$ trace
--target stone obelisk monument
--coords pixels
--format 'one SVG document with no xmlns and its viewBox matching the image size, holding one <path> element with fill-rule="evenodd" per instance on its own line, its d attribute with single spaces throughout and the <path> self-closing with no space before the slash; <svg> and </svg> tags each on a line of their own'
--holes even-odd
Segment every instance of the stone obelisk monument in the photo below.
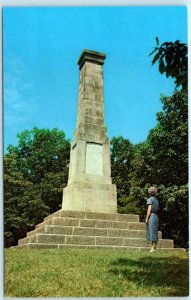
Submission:
<svg viewBox="0 0 191 300">
<path fill-rule="evenodd" d="M 108 213 L 117 213 L 117 207 L 116 186 L 112 184 L 111 175 L 110 153 L 109 140 L 106 133 L 106 129 L 104 125 L 104 107 L 103 84 L 103 66 L 106 55 L 98 52 L 88 50 L 84 50 L 81 55 L 78 62 L 80 73 L 77 119 L 77 123 L 73 141 L 71 147 L 68 186 L 64 188 L 63 195 L 62 210 L 86 211 Z"/>
</svg>

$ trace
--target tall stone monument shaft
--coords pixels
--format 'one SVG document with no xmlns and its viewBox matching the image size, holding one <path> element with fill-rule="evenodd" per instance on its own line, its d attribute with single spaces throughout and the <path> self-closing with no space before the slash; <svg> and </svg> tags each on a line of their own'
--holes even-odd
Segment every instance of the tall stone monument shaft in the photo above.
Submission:
<svg viewBox="0 0 191 300">
<path fill-rule="evenodd" d="M 62 210 L 66 210 L 87 211 L 107 213 L 117 213 L 117 207 L 116 187 L 111 180 L 111 173 L 110 154 L 109 141 L 104 124 L 104 107 L 103 84 L 103 66 L 106 55 L 98 52 L 88 50 L 84 50 L 81 55 L 78 62 L 80 73 L 80 77 L 78 101 L 77 123 L 73 141 L 71 147 L 68 185 L 63 192 Z"/>
</svg>

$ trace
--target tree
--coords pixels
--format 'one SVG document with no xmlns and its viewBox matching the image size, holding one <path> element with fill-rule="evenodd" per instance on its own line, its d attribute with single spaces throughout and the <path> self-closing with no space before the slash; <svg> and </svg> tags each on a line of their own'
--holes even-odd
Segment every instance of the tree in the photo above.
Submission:
<svg viewBox="0 0 191 300">
<path fill-rule="evenodd" d="M 111 140 L 111 174 L 113 181 L 113 183 L 117 185 L 117 187 L 118 199 L 124 196 L 125 196 L 129 195 L 130 185 L 129 180 L 129 176 L 131 167 L 131 163 L 133 156 L 133 146 L 128 139 L 125 139 L 121 136 L 117 137 L 113 137 Z"/>
<path fill-rule="evenodd" d="M 17 163 L 18 161 L 18 157 L 16 153 L 15 153 L 5 155 L 4 164 L 4 216 L 5 246 L 7 247 L 15 244 L 19 238 L 25 235 L 28 229 L 29 230 L 48 213 L 49 209 L 43 202 L 37 190 L 35 190 L 33 183 L 25 179 L 23 175 L 19 170 Z"/>
<path fill-rule="evenodd" d="M 117 196 L 118 212 L 123 213 L 135 213 L 139 214 L 140 210 L 138 206 L 135 205 L 134 200 L 130 195 L 130 182 L 131 164 L 133 159 L 134 153 L 134 147 L 132 143 L 127 139 L 125 139 L 121 136 L 111 138 L 111 174 L 113 183 L 117 185 Z"/>
<path fill-rule="evenodd" d="M 66 140 L 64 132 L 57 129 L 50 130 L 33 128 L 33 130 L 26 130 L 18 135 L 18 145 L 14 147 L 10 145 L 7 153 L 4 158 L 4 188 L 5 244 L 6 246 L 15 245 L 18 239 L 24 237 L 27 231 L 32 230 L 36 224 L 42 221 L 44 217 L 60 208 L 62 200 L 62 189 L 67 185 L 69 160 L 70 142 Z"/>
<path fill-rule="evenodd" d="M 164 96 L 160 97 L 163 104 L 163 111 L 157 114 L 157 120 L 158 122 L 155 128 L 150 131 L 146 142 L 139 145 L 136 151 L 133 166 L 132 177 L 140 178 L 140 186 L 142 187 L 147 183 L 162 184 L 166 186 L 187 184 L 188 180 L 188 106 L 186 94 L 176 90 L 171 97 Z"/>
<path fill-rule="evenodd" d="M 162 229 L 164 238 L 170 238 L 175 240 L 175 245 L 186 247 L 188 242 L 188 109 L 187 86 L 187 46 L 177 41 L 174 43 L 163 43 L 160 47 L 156 47 L 150 55 L 155 54 L 152 64 L 158 61 L 160 73 L 165 73 L 167 77 L 175 78 L 176 87 L 182 87 L 181 91 L 176 89 L 171 96 L 161 96 L 161 101 L 163 105 L 163 110 L 157 114 L 157 126 L 150 131 L 146 141 L 133 146 L 133 150 L 130 162 L 130 167 L 126 167 L 123 162 L 123 151 L 125 156 L 125 147 L 119 147 L 120 143 L 114 143 L 114 145 L 119 152 L 114 151 L 114 156 L 112 159 L 112 175 L 119 191 L 118 204 L 119 211 L 127 213 L 138 211 L 143 222 L 146 209 L 147 190 L 152 185 L 156 185 L 158 189 L 157 197 L 159 198 L 160 206 L 160 229 Z M 127 178 L 124 174 L 128 174 Z M 120 137 L 121 141 L 124 138 Z"/>
<path fill-rule="evenodd" d="M 187 83 L 187 45 L 176 41 L 175 43 L 169 42 L 163 43 L 160 47 L 156 47 L 150 55 L 155 54 L 151 64 L 158 62 L 160 74 L 166 73 L 167 77 L 175 78 L 176 89 L 182 85 L 182 91 L 175 90 L 172 96 L 162 96 L 161 99 L 163 106 L 163 111 L 157 114 L 157 126 L 150 131 L 147 140 L 143 143 L 136 146 L 135 151 L 134 158 L 132 162 L 132 171 L 130 175 L 131 181 L 131 189 L 130 193 L 137 205 L 142 208 L 141 218 L 143 219 L 143 208 L 145 204 L 145 197 L 148 187 L 154 184 L 158 187 L 158 196 L 160 203 L 160 216 L 163 232 L 163 237 L 174 239 L 176 245 L 186 247 L 188 242 L 188 106 Z M 159 43 L 157 38 L 157 45 Z"/>
<path fill-rule="evenodd" d="M 148 141 L 151 145 L 155 154 L 155 163 L 157 171 L 161 184 L 170 185 L 174 184 L 179 185 L 186 184 L 188 181 L 188 108 L 187 95 L 184 93 L 179 91 L 175 91 L 171 97 L 162 96 L 161 100 L 163 104 L 163 111 L 157 114 L 158 125 L 154 129 L 149 132 Z"/>
<path fill-rule="evenodd" d="M 188 231 L 188 214 L 189 210 L 188 203 L 188 183 L 183 185 L 172 185 L 168 187 L 161 185 L 158 186 L 158 197 L 160 202 L 161 210 L 160 219 L 161 217 L 163 236 L 165 238 L 171 238 L 175 241 L 175 246 L 184 247 L 188 247 L 189 232 Z"/>
<path fill-rule="evenodd" d="M 187 90 L 188 82 L 188 49 L 186 44 L 182 43 L 178 40 L 173 43 L 174 42 L 165 42 L 160 45 L 162 46 L 159 46 L 159 41 L 157 37 L 156 39 L 157 45 L 154 49 L 150 54 L 151 55 L 155 54 L 155 55 L 152 61 L 152 64 L 159 63 L 159 71 L 161 74 L 165 73 L 166 77 L 170 77 L 175 78 L 176 89 L 177 88 L 181 86 L 182 90 L 186 91 Z"/>
</svg>

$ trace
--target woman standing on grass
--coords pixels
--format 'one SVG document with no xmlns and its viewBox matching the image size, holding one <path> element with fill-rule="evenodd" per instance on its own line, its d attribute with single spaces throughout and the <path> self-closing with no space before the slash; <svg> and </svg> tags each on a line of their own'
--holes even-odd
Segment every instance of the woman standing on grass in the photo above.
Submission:
<svg viewBox="0 0 191 300">
<path fill-rule="evenodd" d="M 151 250 L 150 251 L 151 253 L 155 251 L 156 251 L 156 249 L 158 238 L 158 230 L 159 220 L 157 212 L 158 210 L 159 205 L 158 201 L 155 196 L 157 192 L 157 189 L 154 187 L 150 187 L 148 190 L 149 195 L 149 199 L 147 201 L 147 214 L 145 222 L 147 225 L 147 240 L 152 242 Z"/>
</svg>

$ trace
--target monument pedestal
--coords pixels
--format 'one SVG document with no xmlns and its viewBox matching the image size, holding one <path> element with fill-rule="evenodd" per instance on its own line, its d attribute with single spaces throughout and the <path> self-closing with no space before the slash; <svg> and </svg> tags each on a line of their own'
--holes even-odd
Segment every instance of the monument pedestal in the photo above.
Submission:
<svg viewBox="0 0 191 300">
<path fill-rule="evenodd" d="M 74 181 L 64 189 L 63 198 L 63 203 L 62 210 L 68 210 L 92 212 L 97 212 L 104 213 L 102 212 L 112 213 L 117 213 L 116 206 L 116 186 L 112 184 L 102 184 L 94 182 L 88 181 Z"/>
</svg>

